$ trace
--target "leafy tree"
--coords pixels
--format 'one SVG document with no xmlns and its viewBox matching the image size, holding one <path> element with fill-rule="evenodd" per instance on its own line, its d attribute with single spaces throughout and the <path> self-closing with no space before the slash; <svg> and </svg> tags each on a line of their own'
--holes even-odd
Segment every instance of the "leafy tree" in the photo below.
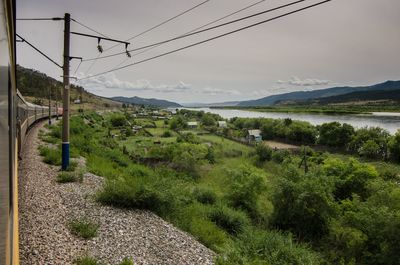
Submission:
<svg viewBox="0 0 400 265">
<path fill-rule="evenodd" d="M 263 162 L 271 160 L 272 154 L 272 148 L 267 145 L 263 143 L 261 143 L 256 146 L 256 153 L 259 161 L 262 162 Z"/>
<path fill-rule="evenodd" d="M 273 224 L 279 228 L 293 233 L 301 240 L 319 240 L 328 233 L 328 228 L 329 222 L 335 212 L 335 207 L 332 192 L 333 187 L 328 179 L 319 174 L 311 173 L 306 175 L 298 176 L 297 181 L 285 178 L 280 181 L 278 192 L 274 195 L 274 205 Z"/>
<path fill-rule="evenodd" d="M 386 158 L 388 153 L 388 143 L 390 136 L 389 132 L 381 128 L 377 127 L 372 127 L 368 128 L 362 128 L 356 131 L 351 140 L 349 144 L 349 150 L 358 154 L 363 155 L 363 149 L 367 149 L 369 152 L 374 147 L 378 146 L 377 157 Z M 371 141 L 367 144 L 366 143 L 367 141 Z M 376 144 L 372 144 L 372 140 L 374 143 Z"/>
<path fill-rule="evenodd" d="M 115 127 L 121 127 L 125 125 L 126 121 L 126 119 L 124 115 L 120 114 L 115 114 L 111 116 L 110 121 L 112 126 Z"/>
<path fill-rule="evenodd" d="M 207 113 L 208 114 L 204 114 L 201 119 L 201 123 L 205 126 L 215 126 L 216 124 L 216 122 L 213 116 Z"/>
<path fill-rule="evenodd" d="M 344 147 L 348 145 L 348 144 L 351 140 L 354 133 L 354 128 L 350 125 L 345 123 L 341 125 L 339 122 L 332 122 L 330 123 L 326 123 L 322 124 L 319 128 L 319 137 L 318 142 L 321 144 L 326 145 L 332 147 Z"/>
<path fill-rule="evenodd" d="M 396 134 L 390 139 L 389 143 L 390 157 L 397 162 L 400 162 L 400 130 L 398 130 Z"/>
<path fill-rule="evenodd" d="M 169 125 L 170 129 L 175 130 L 183 129 L 187 127 L 186 121 L 185 121 L 184 117 L 180 115 L 176 115 L 176 116 L 172 118 L 169 122 Z"/>
</svg>

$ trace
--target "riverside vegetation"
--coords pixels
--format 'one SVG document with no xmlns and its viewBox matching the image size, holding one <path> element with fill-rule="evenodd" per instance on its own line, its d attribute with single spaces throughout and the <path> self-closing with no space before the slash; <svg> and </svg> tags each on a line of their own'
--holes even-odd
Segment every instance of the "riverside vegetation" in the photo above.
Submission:
<svg viewBox="0 0 400 265">
<path fill-rule="evenodd" d="M 154 120 L 150 118 L 134 118 L 128 110 L 123 112 L 110 112 L 100 115 L 94 112 L 82 113 L 71 118 L 71 153 L 86 157 L 88 170 L 106 179 L 106 183 L 97 196 L 98 202 L 117 207 L 150 210 L 189 233 L 218 254 L 216 264 L 398 264 L 400 257 L 400 167 L 397 163 L 400 159 L 400 132 L 393 136 L 378 128 L 367 128 L 356 130 L 349 125 L 332 123 L 316 127 L 307 123 L 287 120 L 251 119 L 233 119 L 227 128 L 216 128 L 216 122 L 220 117 L 199 112 L 181 111 L 170 120 Z M 316 144 L 333 147 L 340 153 L 317 152 L 310 148 L 304 148 L 304 154 L 296 154 L 281 150 L 276 151 L 263 144 L 253 147 L 226 138 L 242 138 L 245 130 L 260 128 L 265 139 L 278 139 L 312 146 Z M 61 127 L 51 125 L 50 132 L 42 138 L 50 143 L 59 142 Z M 188 129 L 186 123 L 197 119 L 203 125 L 199 128 Z M 46 157 L 59 150 L 47 151 L 43 149 L 42 154 Z M 307 161 L 307 171 L 301 162 L 305 157 Z M 136 132 L 132 131 L 132 125 L 141 126 Z"/>
</svg>

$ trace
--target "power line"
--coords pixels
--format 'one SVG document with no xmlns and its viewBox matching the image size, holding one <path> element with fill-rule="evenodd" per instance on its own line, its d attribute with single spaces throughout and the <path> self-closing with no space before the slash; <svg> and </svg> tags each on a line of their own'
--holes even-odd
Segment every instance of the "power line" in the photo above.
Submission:
<svg viewBox="0 0 400 265">
<path fill-rule="evenodd" d="M 18 18 L 15 20 L 22 21 L 46 21 L 50 20 L 54 21 L 63 20 L 65 19 L 61 17 L 55 17 L 51 18 Z"/>
<path fill-rule="evenodd" d="M 81 22 L 80 22 L 73 18 L 71 18 L 71 22 L 72 21 L 87 29 L 100 35 L 107 38 L 111 38 L 110 37 L 90 27 L 86 25 Z"/>
<path fill-rule="evenodd" d="M 180 13 L 158 24 L 144 31 L 129 38 L 125 41 L 129 41 L 145 34 L 167 23 L 189 12 L 205 4 L 211 0 L 206 0 L 202 2 Z M 106 51 L 110 50 L 119 45 L 119 44 L 112 46 L 104 51 Z"/>
<path fill-rule="evenodd" d="M 214 40 L 233 34 L 253 27 L 285 17 L 305 10 L 324 4 L 333 0 L 325 0 L 296 10 L 265 20 L 246 26 L 217 36 L 201 41 L 180 48 L 151 57 L 137 62 L 120 67 L 116 68 L 103 72 L 90 76 L 79 79 L 82 80 L 92 78 L 97 76 L 102 75 L 119 70 L 132 66 L 136 65 L 152 60 L 171 54 L 180 51 L 205 43 Z"/>
<path fill-rule="evenodd" d="M 208 26 L 220 21 L 224 19 L 239 13 L 250 8 L 255 6 L 266 1 L 267 0 L 261 0 L 256 2 L 242 8 L 226 15 L 220 18 L 214 20 L 196 28 L 185 33 L 179 36 L 183 36 L 185 35 L 201 29 Z M 133 54 L 132 57 L 142 54 L 158 47 L 162 45 L 163 44 L 159 44 L 159 45 L 154 46 L 137 53 Z M 114 68 L 118 67 L 123 64 L 131 58 L 126 58 L 120 63 L 114 67 Z"/>
<path fill-rule="evenodd" d="M 281 9 L 306 1 L 307 0 L 299 0 L 273 8 L 266 10 L 250 15 L 240 18 L 233 20 L 204 29 L 187 34 L 186 34 L 179 36 L 163 41 L 144 46 L 137 48 L 129 50 L 127 51 L 131 52 L 140 50 L 159 45 L 163 44 L 184 38 L 185 38 L 212 30 L 225 26 L 245 20 L 271 12 Z M 104 56 L 96 58 L 92 58 L 84 60 L 85 61 L 90 61 L 94 60 L 107 58 L 120 55 L 126 53 L 124 52 L 120 53 L 117 53 Z"/>
<path fill-rule="evenodd" d="M 57 66 L 61 68 L 64 68 L 61 65 L 56 62 L 43 52 L 32 44 L 25 39 L 21 36 L 19 34 L 15 34 L 23 41 L 21 42 L 24 42 L 30 46 L 39 53 L 50 61 Z"/>
<path fill-rule="evenodd" d="M 85 28 L 91 31 L 108 38 L 110 37 L 96 30 L 89 26 L 88 26 L 81 22 L 73 18 L 71 18 L 72 21 Z M 97 60 L 94 60 L 88 68 L 87 67 L 86 73 L 90 73 L 89 72 L 93 67 Z M 75 71 L 75 73 L 77 72 L 82 62 L 83 61 L 81 61 Z M 100 52 L 97 56 L 98 59 L 100 56 Z"/>
</svg>

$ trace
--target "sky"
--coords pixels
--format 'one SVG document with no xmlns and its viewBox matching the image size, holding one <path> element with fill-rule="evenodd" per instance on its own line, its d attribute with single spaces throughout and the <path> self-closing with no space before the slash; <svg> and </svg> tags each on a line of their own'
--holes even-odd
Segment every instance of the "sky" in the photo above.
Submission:
<svg viewBox="0 0 400 265">
<path fill-rule="evenodd" d="M 400 0 L 333 0 L 326 4 L 166 56 L 104 75 L 73 81 L 93 93 L 106 97 L 119 96 L 167 99 L 180 103 L 206 103 L 255 99 L 270 95 L 302 90 L 312 90 L 329 87 L 369 85 L 391 80 L 400 80 L 400 15 Z M 62 17 L 67 11 L 76 20 L 106 36 L 120 40 L 126 40 L 206 0 L 45 0 L 17 0 L 17 18 Z M 178 36 L 258 1 L 254 0 L 210 0 L 195 9 L 130 41 L 129 50 Z M 145 59 L 163 53 L 318 2 L 318 0 L 307 0 L 294 6 L 262 15 L 231 25 L 163 45 L 129 59 L 125 54 L 95 61 L 91 68 L 92 62 L 82 62 L 78 69 L 79 60 L 71 60 L 71 75 L 82 78 Z M 17 32 L 62 65 L 63 39 L 63 21 L 17 21 Z M 61 81 L 62 70 L 41 56 L 24 43 L 17 43 L 17 62 L 22 66 L 35 69 Z M 99 55 L 96 39 L 71 35 L 71 55 L 86 59 L 95 58 Z M 287 3 L 292 1 L 266 0 L 242 12 L 218 22 L 214 25 L 259 12 Z M 101 44 L 104 50 L 102 56 L 126 51 L 123 44 L 108 50 L 114 43 L 102 40 Z M 71 31 L 99 35 L 76 23 L 71 22 Z"/>
</svg>

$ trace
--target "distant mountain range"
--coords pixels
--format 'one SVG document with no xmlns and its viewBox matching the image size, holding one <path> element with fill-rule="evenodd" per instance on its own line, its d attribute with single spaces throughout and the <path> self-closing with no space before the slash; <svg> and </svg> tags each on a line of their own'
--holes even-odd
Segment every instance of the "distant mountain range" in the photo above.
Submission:
<svg viewBox="0 0 400 265">
<path fill-rule="evenodd" d="M 298 102 L 303 102 L 309 100 L 315 99 L 330 98 L 337 96 L 352 93 L 366 92 L 362 94 L 352 94 L 355 99 L 360 96 L 366 97 L 370 92 L 375 91 L 370 95 L 378 93 L 382 97 L 386 97 L 386 99 L 390 99 L 389 95 L 385 95 L 386 93 L 391 91 L 400 90 L 400 81 L 388 81 L 386 82 L 370 86 L 352 87 L 347 86 L 345 87 L 336 87 L 330 88 L 311 91 L 300 91 L 281 94 L 269 96 L 259 99 L 255 100 L 244 101 L 240 102 L 237 106 L 269 106 L 281 103 Z M 390 95 L 395 95 L 397 93 L 391 93 Z M 340 97 L 336 99 L 337 101 Z"/>
<path fill-rule="evenodd" d="M 124 97 L 120 96 L 118 97 L 114 97 L 110 98 L 110 99 L 124 103 L 126 103 L 138 105 L 152 106 L 161 107 L 182 107 L 181 105 L 175 102 L 174 102 L 152 98 L 148 99 L 139 97 Z"/>
</svg>

